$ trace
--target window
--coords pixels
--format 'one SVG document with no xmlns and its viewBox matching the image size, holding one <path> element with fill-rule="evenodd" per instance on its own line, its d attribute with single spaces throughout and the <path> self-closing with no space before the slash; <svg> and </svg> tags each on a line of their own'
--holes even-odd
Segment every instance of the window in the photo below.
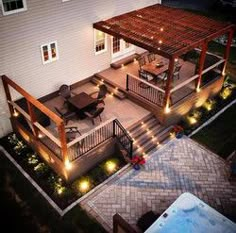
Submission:
<svg viewBox="0 0 236 233">
<path fill-rule="evenodd" d="M 122 39 L 120 39 L 116 37 L 111 37 L 112 41 L 111 39 L 112 59 L 113 62 L 126 56 L 133 54 L 135 52 L 134 47 L 133 45 L 127 42 Z"/>
<path fill-rule="evenodd" d="M 95 53 L 98 54 L 99 54 L 106 51 L 107 50 L 107 46 L 106 41 L 107 40 L 106 35 L 104 32 L 97 30 L 95 30 Z"/>
<path fill-rule="evenodd" d="M 120 39 L 116 37 L 112 37 L 113 42 L 112 40 L 113 44 L 113 54 L 120 52 L 120 48 L 121 50 L 120 45 Z"/>
<path fill-rule="evenodd" d="M 0 1 L 2 8 L 3 15 L 9 15 L 15 13 L 21 12 L 27 10 L 26 0 L 0 0 Z"/>
<path fill-rule="evenodd" d="M 52 43 L 45 44 L 41 46 L 41 51 L 43 64 L 45 64 L 58 60 L 59 56 L 58 53 L 57 42 L 50 42 Z"/>
</svg>

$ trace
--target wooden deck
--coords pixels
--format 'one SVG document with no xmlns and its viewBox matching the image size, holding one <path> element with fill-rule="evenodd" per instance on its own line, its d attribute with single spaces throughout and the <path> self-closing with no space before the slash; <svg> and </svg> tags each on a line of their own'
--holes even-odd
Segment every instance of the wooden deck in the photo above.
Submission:
<svg viewBox="0 0 236 233">
<path fill-rule="evenodd" d="M 102 78 L 106 81 L 111 83 L 117 87 L 121 90 L 125 91 L 126 89 L 126 77 L 127 73 L 131 74 L 138 77 L 139 75 L 138 76 L 139 65 L 137 61 L 133 62 L 123 66 L 122 68 L 117 69 L 109 68 L 96 74 L 97 75 Z M 173 83 L 172 84 L 172 88 L 173 88 L 187 80 L 194 75 L 196 65 L 188 61 L 185 61 L 181 60 L 182 66 L 180 72 L 180 78 L 178 79 L 174 79 Z M 174 103 L 186 96 L 190 93 L 194 91 L 195 88 L 194 83 L 189 83 L 189 84 L 185 86 L 178 91 L 173 94 L 172 95 L 172 100 Z M 157 83 L 153 80 L 151 80 L 150 83 L 164 90 L 165 88 L 161 79 Z"/>
<path fill-rule="evenodd" d="M 112 118 L 117 118 L 124 127 L 128 128 L 136 122 L 151 113 L 147 110 L 127 99 L 121 100 L 115 97 L 108 94 L 105 100 L 105 109 L 101 116 L 103 122 Z M 101 124 L 99 118 L 95 120 L 95 125 L 93 125 L 91 121 L 87 118 L 83 119 L 76 119 L 68 122 L 67 126 L 77 126 L 82 134 L 86 133 L 94 128 L 100 124 Z M 56 113 L 55 107 L 62 107 L 63 103 L 62 97 L 58 96 L 44 103 L 49 109 Z M 73 93 L 78 93 L 82 92 L 91 93 L 97 90 L 97 86 L 89 82 L 75 89 L 73 89 Z M 54 131 L 54 125 L 52 125 L 48 128 L 52 131 Z"/>
</svg>

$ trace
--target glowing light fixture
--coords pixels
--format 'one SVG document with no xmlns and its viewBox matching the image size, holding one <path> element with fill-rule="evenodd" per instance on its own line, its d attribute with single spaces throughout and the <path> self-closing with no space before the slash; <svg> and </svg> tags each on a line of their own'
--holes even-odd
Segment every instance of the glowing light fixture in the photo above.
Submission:
<svg viewBox="0 0 236 233">
<path fill-rule="evenodd" d="M 90 184 L 89 180 L 83 180 L 79 182 L 79 191 L 83 193 L 88 191 L 90 188 Z"/>
<path fill-rule="evenodd" d="M 13 114 L 14 117 L 18 117 L 19 116 L 19 112 L 18 111 L 17 112 L 15 108 Z"/>
<path fill-rule="evenodd" d="M 165 112 L 166 114 L 170 113 L 171 110 L 170 109 L 167 105 L 165 108 Z"/>
<path fill-rule="evenodd" d="M 66 160 L 65 162 L 65 166 L 66 170 L 71 170 L 72 166 L 72 165 L 69 160 Z"/>
<path fill-rule="evenodd" d="M 117 164 L 113 161 L 110 160 L 106 162 L 105 165 L 106 170 L 111 173 L 115 171 L 117 167 Z"/>
</svg>

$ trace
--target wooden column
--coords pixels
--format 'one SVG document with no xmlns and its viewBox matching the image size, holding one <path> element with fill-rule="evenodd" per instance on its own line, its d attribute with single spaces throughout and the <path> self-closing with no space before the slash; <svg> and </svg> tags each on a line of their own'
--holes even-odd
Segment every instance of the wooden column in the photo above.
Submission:
<svg viewBox="0 0 236 233">
<path fill-rule="evenodd" d="M 8 101 L 12 101 L 12 100 L 8 84 L 6 80 L 5 81 L 4 76 L 2 76 L 2 79 L 5 92 L 7 101 L 9 109 L 11 116 L 13 116 L 14 110 L 13 106 L 8 102 Z"/>
<path fill-rule="evenodd" d="M 37 121 L 34 110 L 33 109 L 33 105 L 27 100 L 28 111 L 30 116 L 31 122 L 33 129 L 33 133 L 35 137 L 38 137 L 38 129 L 39 128 L 35 127 L 34 123 Z"/>
<path fill-rule="evenodd" d="M 234 31 L 235 30 L 231 29 L 228 34 L 228 38 L 226 47 L 224 55 L 224 59 L 225 59 L 224 65 L 222 70 L 222 74 L 225 75 L 226 65 L 227 67 L 227 61 L 229 57 L 231 45 L 233 38 Z"/>
<path fill-rule="evenodd" d="M 204 68 L 204 66 L 206 55 L 208 43 L 206 42 L 204 42 L 203 46 L 202 44 L 202 49 L 199 60 L 198 74 L 199 76 L 197 80 L 196 81 L 196 90 L 198 91 L 200 89 L 202 78 L 202 72 Z"/>
<path fill-rule="evenodd" d="M 64 164 L 64 165 L 69 162 L 67 151 L 67 147 L 66 136 L 64 123 L 62 122 L 61 124 L 57 125 L 58 129 L 58 132 L 61 143 L 61 149 L 62 157 Z"/>
<path fill-rule="evenodd" d="M 170 94 L 171 84 L 173 80 L 173 76 L 175 60 L 175 57 L 172 57 L 170 60 L 169 64 L 167 80 L 165 90 L 164 103 L 163 107 L 164 105 L 164 111 L 168 112 L 171 103 L 170 98 Z"/>
</svg>

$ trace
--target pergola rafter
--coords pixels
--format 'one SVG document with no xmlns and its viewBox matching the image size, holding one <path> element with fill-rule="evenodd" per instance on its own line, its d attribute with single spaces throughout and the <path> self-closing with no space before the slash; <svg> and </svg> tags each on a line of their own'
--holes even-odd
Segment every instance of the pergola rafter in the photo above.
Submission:
<svg viewBox="0 0 236 233">
<path fill-rule="evenodd" d="M 112 18 L 105 21 L 101 21 L 94 24 L 94 28 L 105 32 L 116 37 L 124 39 L 126 41 L 166 57 L 170 59 L 171 57 L 179 55 L 183 52 L 190 50 L 195 46 L 201 45 L 205 40 L 209 40 L 214 38 L 229 31 L 229 29 L 235 26 L 229 23 L 217 21 L 209 18 L 179 9 L 177 9 L 158 4 L 137 10 L 118 16 Z"/>
<path fill-rule="evenodd" d="M 227 59 L 229 55 L 230 46 L 235 28 L 235 25 L 227 22 L 222 22 L 211 19 L 204 16 L 195 14 L 187 11 L 156 4 L 157 5 L 150 6 L 137 10 L 117 16 L 107 20 L 94 23 L 94 28 L 116 37 L 120 38 L 130 43 L 167 58 L 170 60 L 169 65 L 167 81 L 165 89 L 164 108 L 168 110 L 170 103 L 170 89 L 173 76 L 174 66 L 174 59 L 197 47 L 202 48 L 199 64 L 200 67 L 196 87 L 199 88 L 201 83 L 201 79 L 206 55 L 208 42 L 213 39 L 225 34 L 229 34 L 229 38 L 224 56 L 225 60 L 224 69 L 225 69 Z"/>
</svg>

